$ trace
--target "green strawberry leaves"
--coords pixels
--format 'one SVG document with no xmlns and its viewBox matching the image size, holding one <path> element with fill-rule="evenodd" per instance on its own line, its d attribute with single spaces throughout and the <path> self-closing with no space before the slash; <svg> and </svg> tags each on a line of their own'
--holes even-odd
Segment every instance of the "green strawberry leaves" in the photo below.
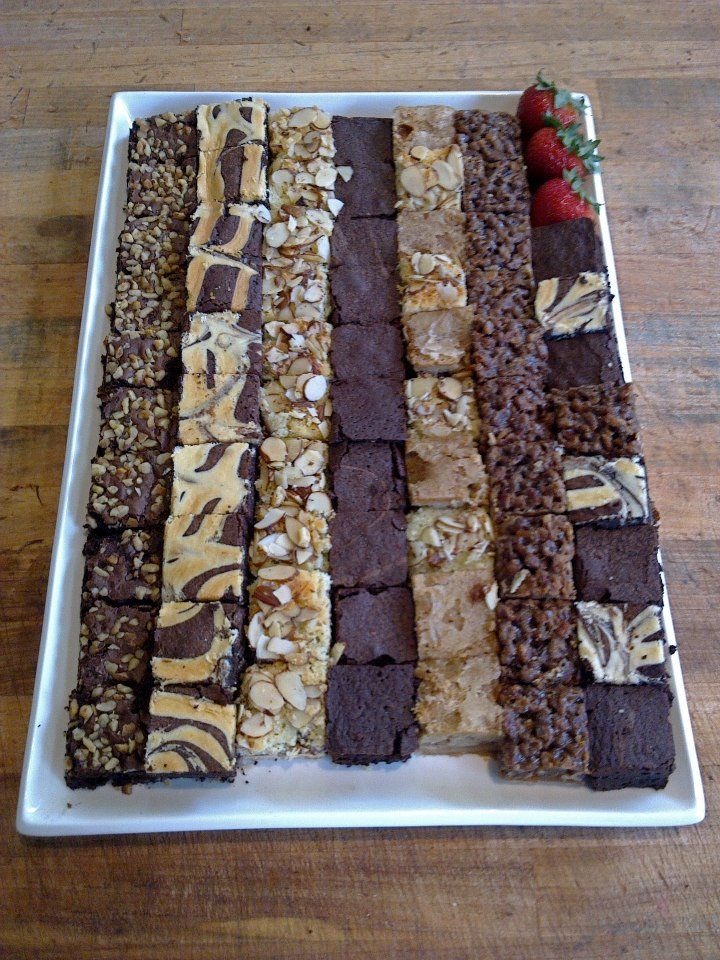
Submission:
<svg viewBox="0 0 720 960">
<path fill-rule="evenodd" d="M 599 171 L 600 163 L 604 158 L 596 151 L 601 140 L 587 140 L 582 132 L 580 125 L 576 123 L 565 126 L 556 118 L 551 115 L 547 115 L 546 120 L 548 124 L 555 129 L 559 140 L 568 151 L 578 157 L 583 163 L 588 172 Z"/>
<path fill-rule="evenodd" d="M 576 195 L 595 209 L 596 212 L 599 212 L 601 204 L 597 201 L 589 196 L 583 185 L 583 179 L 580 175 L 577 170 L 564 170 L 562 175 L 563 179 L 571 188 Z"/>
</svg>

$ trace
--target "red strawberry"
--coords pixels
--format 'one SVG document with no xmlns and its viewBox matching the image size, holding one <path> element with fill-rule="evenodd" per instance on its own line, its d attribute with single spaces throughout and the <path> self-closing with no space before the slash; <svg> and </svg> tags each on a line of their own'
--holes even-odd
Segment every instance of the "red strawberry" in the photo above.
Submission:
<svg viewBox="0 0 720 960">
<path fill-rule="evenodd" d="M 548 116 L 553 116 L 563 125 L 568 125 L 578 120 L 582 113 L 583 107 L 582 99 L 573 97 L 569 91 L 558 87 L 551 81 L 545 80 L 541 71 L 537 73 L 536 83 L 524 91 L 518 103 L 517 114 L 524 138 L 546 125 Z"/>
<path fill-rule="evenodd" d="M 599 204 L 589 198 L 583 189 L 581 179 L 575 171 L 564 171 L 562 177 L 551 179 L 542 184 L 533 196 L 531 211 L 531 226 L 536 227 L 585 217 L 595 219 L 595 213 L 599 208 Z"/>
<path fill-rule="evenodd" d="M 601 158 L 597 153 L 598 141 L 587 141 L 576 124 L 565 127 L 552 117 L 548 119 L 549 125 L 533 133 L 525 148 L 525 159 L 529 178 L 537 183 L 562 176 L 563 170 L 575 170 L 582 176 L 598 168 Z"/>
</svg>

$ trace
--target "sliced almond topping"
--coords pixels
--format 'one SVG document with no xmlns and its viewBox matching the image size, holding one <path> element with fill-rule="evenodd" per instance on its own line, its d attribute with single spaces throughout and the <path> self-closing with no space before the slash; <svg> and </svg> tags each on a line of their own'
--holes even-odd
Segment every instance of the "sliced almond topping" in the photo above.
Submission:
<svg viewBox="0 0 720 960">
<path fill-rule="evenodd" d="M 258 572 L 258 577 L 263 579 L 281 581 L 292 579 L 297 572 L 295 568 L 289 565 L 277 564 L 268 566 L 261 568 Z"/>
<path fill-rule="evenodd" d="M 298 710 L 304 710 L 307 703 L 307 695 L 299 674 L 293 671 L 286 671 L 278 675 L 275 679 L 275 684 L 278 690 L 285 700 Z"/>
<path fill-rule="evenodd" d="M 402 186 L 411 196 L 422 197 L 425 192 L 425 180 L 422 169 L 416 166 L 412 166 L 403 170 L 400 175 L 400 181 Z"/>
<path fill-rule="evenodd" d="M 304 389 L 305 398 L 312 402 L 319 400 L 324 396 L 327 390 L 327 381 L 325 377 L 321 375 L 315 375 L 305 382 Z"/>
<path fill-rule="evenodd" d="M 283 440 L 278 437 L 270 436 L 265 439 L 260 447 L 260 454 L 267 462 L 281 462 L 285 460 L 287 455 L 287 449 Z"/>
<path fill-rule="evenodd" d="M 322 492 L 312 492 L 308 498 L 305 505 L 308 512 L 314 513 L 323 516 L 330 516 L 332 513 L 332 504 L 328 495 Z"/>
<path fill-rule="evenodd" d="M 463 393 L 463 385 L 461 381 L 452 377 L 447 377 L 439 379 L 438 386 L 438 392 L 443 396 L 452 401 L 456 401 L 460 399 Z"/>
<path fill-rule="evenodd" d="M 283 695 L 279 691 L 270 681 L 262 679 L 254 683 L 250 688 L 248 692 L 248 698 L 251 703 L 259 709 L 274 714 L 278 714 L 282 709 L 284 705 Z"/>
<path fill-rule="evenodd" d="M 260 738 L 271 732 L 272 728 L 272 719 L 263 713 L 253 713 L 246 716 L 242 721 L 239 728 L 240 732 L 247 737 L 253 739 Z"/>
</svg>

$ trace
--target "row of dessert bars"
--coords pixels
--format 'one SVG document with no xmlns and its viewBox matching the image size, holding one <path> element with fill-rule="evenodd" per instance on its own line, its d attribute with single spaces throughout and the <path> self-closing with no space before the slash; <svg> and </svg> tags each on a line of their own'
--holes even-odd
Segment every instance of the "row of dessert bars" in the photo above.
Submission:
<svg viewBox="0 0 720 960">
<path fill-rule="evenodd" d="M 496 530 L 495 561 L 500 600 L 496 612 L 500 680 L 498 698 L 502 711 L 501 770 L 509 777 L 586 778 L 592 789 L 665 785 L 674 761 L 661 613 L 662 595 L 656 522 L 650 502 L 630 386 L 624 381 L 610 314 L 610 290 L 593 221 L 585 219 L 530 230 L 518 124 L 511 116 L 458 113 L 457 127 L 465 161 L 465 198 L 469 235 L 468 295 L 478 311 L 473 354 L 481 445 L 489 473 L 491 513 Z"/>
<path fill-rule="evenodd" d="M 100 397 L 101 421 L 97 453 L 92 463 L 82 602 L 81 631 L 77 687 L 71 697 L 67 742 L 66 777 L 71 786 L 91 786 L 111 779 L 119 783 L 142 770 L 146 729 L 142 712 L 146 699 L 152 638 L 161 590 L 162 528 L 169 506 L 172 451 L 175 439 L 180 333 L 185 314 L 186 257 L 196 199 L 197 139 L 195 115 L 181 117 L 169 115 L 135 123 L 130 134 L 126 216 L 119 240 L 115 297 L 110 316 L 112 329 L 106 341 Z"/>
<path fill-rule="evenodd" d="M 242 657 L 246 560 L 252 517 L 256 453 L 253 445 L 259 441 L 260 313 L 262 285 L 261 238 L 268 211 L 264 205 L 267 177 L 266 107 L 261 102 L 239 101 L 197 108 L 198 158 L 197 199 L 187 270 L 187 304 L 190 314 L 181 342 L 182 375 L 178 412 L 178 446 L 174 449 L 171 512 L 164 529 L 162 602 L 157 621 L 152 662 L 153 689 L 149 702 L 145 769 L 150 776 L 208 775 L 230 777 L 236 766 L 237 686 Z"/>
</svg>

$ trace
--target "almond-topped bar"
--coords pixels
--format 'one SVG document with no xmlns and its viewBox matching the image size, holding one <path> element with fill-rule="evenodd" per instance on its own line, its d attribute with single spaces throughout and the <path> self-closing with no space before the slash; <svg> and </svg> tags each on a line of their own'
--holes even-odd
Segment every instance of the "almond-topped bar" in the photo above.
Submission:
<svg viewBox="0 0 720 960">
<path fill-rule="evenodd" d="M 235 697 L 238 675 L 243 663 L 242 617 L 237 615 L 242 609 L 229 604 L 225 606 L 218 602 L 186 602 L 166 602 L 161 606 L 156 625 L 152 663 L 152 674 L 156 687 L 177 689 L 188 686 L 201 690 L 204 697 L 219 703 L 229 702 Z"/>
<path fill-rule="evenodd" d="M 249 591 L 249 616 L 246 637 L 257 662 L 280 661 L 300 669 L 305 682 L 319 683 L 324 681 L 330 645 L 330 582 L 327 574 L 317 571 L 305 571 L 286 564 L 275 564 L 261 567 Z"/>
<path fill-rule="evenodd" d="M 224 515 L 203 515 L 172 517 L 166 522 L 164 544 L 162 593 L 164 601 L 240 601 L 243 595 L 245 558 L 245 533 L 243 524 L 236 514 Z"/>
<path fill-rule="evenodd" d="M 327 684 L 324 664 L 318 664 L 316 671 L 324 677 L 321 682 L 309 682 L 304 677 L 304 668 L 293 667 L 283 662 L 269 662 L 250 665 L 243 678 L 238 712 L 237 747 L 241 762 L 243 757 L 273 756 L 290 757 L 312 757 L 320 755 L 325 750 L 325 704 Z"/>
<path fill-rule="evenodd" d="M 253 510 L 255 470 L 256 465 L 254 448 L 246 443 L 206 443 L 175 448 L 172 459 L 174 471 L 173 477 L 171 513 L 175 516 L 237 513 L 249 521 Z"/>
<path fill-rule="evenodd" d="M 179 441 L 186 445 L 214 442 L 258 441 L 261 437 L 260 420 L 260 383 L 256 373 L 240 374 L 215 374 L 204 372 L 183 375 L 178 409 L 179 417 Z"/>
<path fill-rule="evenodd" d="M 396 187 L 398 198 L 396 206 L 400 210 L 412 210 L 423 211 L 447 209 L 459 210 L 461 205 L 461 193 L 463 181 L 463 159 L 459 148 L 455 143 L 435 149 L 431 149 L 421 145 L 414 146 L 407 152 L 401 152 L 395 155 L 396 171 Z"/>
<path fill-rule="evenodd" d="M 151 775 L 166 778 L 189 776 L 199 779 L 230 780 L 234 778 L 236 765 L 235 736 L 237 709 L 234 704 L 220 704 L 194 693 L 155 689 L 150 697 L 145 769 Z"/>
<path fill-rule="evenodd" d="M 182 367 L 186 374 L 213 374 L 225 375 L 254 373 L 259 376 L 261 364 L 261 338 L 258 332 L 246 329 L 241 324 L 243 318 L 230 311 L 209 314 L 197 313 L 190 317 L 188 327 L 182 338 Z"/>
<path fill-rule="evenodd" d="M 315 106 L 296 108 L 282 108 L 271 113 L 269 117 L 269 145 L 274 154 L 279 154 L 294 158 L 299 161 L 308 161 L 319 158 L 331 160 L 336 156 L 331 126 L 331 116 L 325 111 Z"/>
<path fill-rule="evenodd" d="M 430 149 L 438 149 L 455 142 L 455 114 L 453 108 L 443 105 L 431 105 L 427 106 L 397 106 L 393 113 L 392 133 L 394 150 L 396 154 L 408 153 L 414 148 L 420 146 Z"/>
<path fill-rule="evenodd" d="M 432 508 L 426 507 L 411 512 L 408 519 L 407 536 L 409 548 L 409 562 L 411 573 L 431 573 L 437 571 L 454 571 L 468 569 L 476 569 L 486 566 L 486 560 L 492 548 L 494 533 L 489 514 L 483 508 Z"/>
<path fill-rule="evenodd" d="M 292 318 L 288 320 L 270 319 L 263 325 L 262 374 L 264 381 L 277 380 L 282 376 L 295 376 L 311 372 L 330 378 L 332 373 L 330 358 L 332 326 L 324 320 L 314 319 Z"/>
<path fill-rule="evenodd" d="M 330 395 L 330 385 L 326 377 L 313 371 L 311 363 L 309 371 L 306 364 L 298 364 L 302 372 L 285 374 L 278 380 L 272 380 L 262 384 L 260 406 L 266 432 L 279 438 L 295 438 L 326 441 L 330 437 L 333 406 Z"/>
<path fill-rule="evenodd" d="M 259 505 L 256 515 L 252 540 L 249 553 L 250 572 L 256 576 L 261 568 L 274 564 L 289 564 L 303 570 L 326 569 L 330 545 L 327 520 L 321 515 L 303 510 L 300 506 L 288 505 L 277 507 Z"/>
<path fill-rule="evenodd" d="M 266 259 L 263 279 L 262 300 L 263 322 L 267 323 L 274 320 L 323 320 L 327 318 L 330 308 L 329 301 L 327 268 L 323 263 L 315 259 L 303 258 L 294 259 L 282 258 L 271 262 Z"/>
<path fill-rule="evenodd" d="M 294 438 L 282 438 L 270 435 L 261 444 L 259 450 L 259 471 L 256 486 L 259 503 L 277 507 L 288 505 L 300 506 L 306 511 L 327 517 L 332 514 L 332 504 L 327 488 L 326 470 L 328 462 L 328 448 L 325 443 Z"/>
<path fill-rule="evenodd" d="M 419 751 L 425 754 L 459 754 L 485 751 L 494 748 L 501 736 L 501 714 L 496 699 L 496 690 L 499 673 L 497 658 L 493 650 L 488 647 L 482 655 L 446 660 L 421 661 L 415 668 L 419 683 L 415 713 L 420 728 Z"/>
<path fill-rule="evenodd" d="M 419 437 L 430 439 L 447 440 L 463 434 L 473 438 L 478 435 L 479 425 L 472 380 L 468 375 L 459 375 L 450 377 L 416 377 L 405 382 L 406 406 L 410 431 Z"/>
</svg>

